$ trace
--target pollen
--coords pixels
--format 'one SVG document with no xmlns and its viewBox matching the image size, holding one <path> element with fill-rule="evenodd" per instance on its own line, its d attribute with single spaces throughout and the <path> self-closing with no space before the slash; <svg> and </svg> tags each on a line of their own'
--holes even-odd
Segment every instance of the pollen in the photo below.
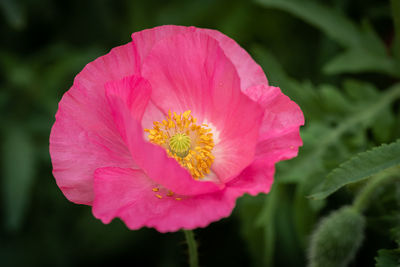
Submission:
<svg viewBox="0 0 400 267">
<path fill-rule="evenodd" d="M 149 141 L 166 149 L 168 156 L 175 159 L 183 167 L 188 170 L 194 179 L 199 179 L 203 178 L 210 173 L 210 169 L 214 159 L 212 152 L 214 145 L 213 135 L 210 128 L 205 124 L 200 125 L 196 124 L 197 119 L 192 116 L 190 109 L 180 114 L 169 111 L 165 119 L 161 121 L 154 121 L 152 129 L 144 129 L 148 134 Z"/>
</svg>

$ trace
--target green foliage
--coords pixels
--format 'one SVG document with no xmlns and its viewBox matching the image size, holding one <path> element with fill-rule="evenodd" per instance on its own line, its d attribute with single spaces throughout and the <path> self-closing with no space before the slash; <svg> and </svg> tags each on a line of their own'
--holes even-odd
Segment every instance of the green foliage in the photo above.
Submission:
<svg viewBox="0 0 400 267">
<path fill-rule="evenodd" d="M 23 129 L 11 126 L 5 133 L 2 155 L 2 174 L 3 178 L 2 185 L 2 190 L 5 212 L 5 226 L 10 230 L 14 231 L 18 230 L 21 225 L 25 210 L 28 208 L 30 195 L 34 177 L 34 167 L 35 161 L 34 148 L 29 136 Z"/>
<path fill-rule="evenodd" d="M 357 182 L 389 168 L 400 164 L 400 140 L 388 145 L 384 144 L 378 147 L 373 148 L 372 150 L 361 153 L 347 161 L 343 163 L 337 168 L 332 171 L 318 188 L 317 192 L 310 196 L 313 198 L 320 199 L 325 198 L 340 188 L 350 183 Z"/>
<path fill-rule="evenodd" d="M 392 239 L 397 243 L 398 247 L 400 247 L 400 225 L 397 225 L 392 229 L 391 230 Z M 399 211 L 398 216 L 400 216 L 400 212 Z M 400 217 L 398 218 L 399 220 L 400 218 Z"/>
<path fill-rule="evenodd" d="M 393 52 L 399 61 L 400 59 L 400 33 L 399 35 L 400 29 L 400 1 L 398 0 L 391 0 L 391 5 L 394 28 L 395 32 L 396 32 L 395 37 L 393 48 Z"/>
<path fill-rule="evenodd" d="M 306 127 L 302 129 L 302 137 L 304 145 L 300 152 L 298 157 L 288 162 L 280 163 L 278 167 L 278 182 L 288 184 L 297 183 L 296 194 L 297 198 L 295 202 L 296 230 L 300 236 L 307 236 L 310 230 L 304 218 L 310 218 L 324 206 L 325 201 L 317 200 L 305 201 L 304 196 L 314 192 L 320 192 L 316 196 L 321 200 L 345 184 L 358 181 L 387 168 L 398 164 L 398 158 L 391 163 L 389 157 L 398 157 L 398 143 L 392 151 L 392 155 L 381 153 L 368 161 L 364 162 L 364 158 L 358 159 L 358 169 L 353 165 L 335 174 L 340 176 L 332 176 L 322 179 L 338 165 L 358 152 L 363 151 L 371 147 L 370 140 L 371 132 L 374 139 L 379 143 L 392 141 L 396 137 L 395 133 L 399 121 L 395 119 L 393 104 L 399 97 L 399 85 L 392 86 L 385 90 L 379 90 L 373 84 L 359 80 L 349 79 L 342 81 L 342 88 L 330 84 L 314 85 L 309 82 L 300 82 L 289 76 L 271 53 L 259 46 L 255 46 L 252 51 L 257 61 L 261 63 L 266 72 L 271 84 L 281 87 L 284 92 L 300 105 L 306 117 Z M 387 55 L 385 45 L 370 24 L 366 22 L 360 28 L 342 14 L 326 6 L 316 2 L 287 0 L 280 1 L 268 0 L 258 0 L 263 6 L 277 8 L 290 13 L 317 27 L 347 50 L 337 55 L 324 66 L 323 70 L 328 74 L 368 72 L 374 71 L 394 76 L 400 76 L 399 62 Z M 371 160 L 377 160 L 376 165 L 371 165 Z M 313 223 L 309 219 L 308 224 Z"/>
<path fill-rule="evenodd" d="M 365 218 L 352 207 L 342 207 L 342 208 L 332 213 L 321 221 L 312 235 L 309 251 L 309 267 L 345 267 L 353 259 L 364 237 Z"/>
<path fill-rule="evenodd" d="M 400 218 L 400 214 L 399 212 L 398 216 L 399 215 L 396 219 L 396 226 L 392 229 L 391 230 L 392 239 L 397 243 L 397 248 L 391 249 L 379 249 L 378 254 L 375 258 L 376 263 L 375 267 L 396 267 L 400 266 L 400 227 L 398 223 Z"/>
<path fill-rule="evenodd" d="M 383 73 L 394 76 L 399 76 L 400 67 L 399 63 L 389 58 L 378 55 L 359 48 L 360 47 L 354 47 L 356 48 L 351 48 L 335 57 L 326 64 L 323 69 L 325 73 L 330 74 L 350 73 L 369 72 L 374 72 L 372 71 Z"/>
<path fill-rule="evenodd" d="M 240 232 L 242 237 L 246 243 L 246 248 L 252 257 L 252 266 L 270 266 L 273 261 L 275 237 L 273 214 L 271 210 L 273 203 L 273 201 L 266 202 L 266 198 L 270 199 L 275 197 L 271 194 L 267 196 L 256 196 L 258 197 L 244 196 L 239 202 L 236 211 L 241 224 Z M 267 215 L 263 219 L 262 223 L 259 223 L 256 218 L 260 216 L 259 214 L 265 214 L 265 211 L 261 211 L 264 209 L 268 209 Z M 263 257 L 259 257 L 259 255 L 264 255 Z M 269 204 L 264 205 L 265 203 Z"/>
<path fill-rule="evenodd" d="M 280 9 L 289 12 L 323 31 L 327 35 L 346 48 L 346 51 L 340 54 L 335 57 L 325 65 L 324 70 L 327 74 L 336 74 L 348 72 L 355 73 L 369 71 L 379 72 L 398 77 L 400 76 L 400 63 L 389 57 L 386 53 L 384 44 L 368 23 L 362 30 L 345 16 L 334 9 L 315 1 L 295 0 L 256 0 L 261 4 L 267 7 L 271 7 Z"/>
<path fill-rule="evenodd" d="M 267 7 L 279 8 L 292 14 L 320 29 L 333 39 L 345 46 L 351 47 L 360 45 L 361 39 L 359 31 L 354 23 L 346 17 L 333 9 L 326 6 L 315 1 L 277 0 L 256 0 L 261 4 Z"/>
<path fill-rule="evenodd" d="M 375 258 L 376 262 L 376 267 L 398 267 L 400 264 L 400 249 L 394 250 L 390 250 L 382 249 L 378 251 L 378 256 Z"/>
<path fill-rule="evenodd" d="M 283 91 L 291 97 L 300 105 L 310 125 L 302 131 L 302 137 L 305 145 L 299 157 L 289 163 L 288 171 L 281 175 L 281 179 L 287 182 L 294 182 L 300 179 L 309 179 L 316 174 L 327 173 L 327 169 L 324 165 L 324 157 L 328 156 L 329 151 L 334 145 L 344 152 L 339 159 L 337 154 L 335 160 L 337 165 L 352 153 L 345 151 L 351 147 L 343 147 L 343 136 L 354 131 L 358 127 L 358 133 L 362 134 L 361 130 L 367 131 L 371 128 L 376 130 L 376 135 L 388 135 L 386 130 L 383 134 L 380 127 L 386 122 L 386 129 L 390 128 L 394 123 L 390 109 L 390 104 L 400 96 L 400 85 L 393 86 L 385 94 L 379 94 L 376 88 L 368 84 L 348 79 L 344 85 L 346 93 L 342 93 L 340 89 L 330 85 L 321 85 L 320 89 L 315 87 L 308 83 L 301 83 L 297 82 L 283 72 L 282 68 L 271 55 L 260 47 L 255 47 L 256 58 L 265 66 L 272 66 L 271 71 L 267 71 L 267 75 L 271 78 L 270 82 L 274 85 L 280 85 Z M 337 124 L 333 128 L 331 124 Z"/>
</svg>

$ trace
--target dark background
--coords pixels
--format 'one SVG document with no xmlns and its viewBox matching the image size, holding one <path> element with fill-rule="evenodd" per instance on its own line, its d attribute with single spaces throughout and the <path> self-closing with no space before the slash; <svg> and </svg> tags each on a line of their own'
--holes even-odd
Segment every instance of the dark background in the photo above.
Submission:
<svg viewBox="0 0 400 267">
<path fill-rule="evenodd" d="M 302 129 L 304 144 L 298 159 L 279 164 L 273 194 L 241 198 L 231 217 L 214 223 L 204 229 L 194 230 L 199 244 L 200 266 L 305 266 L 309 236 L 317 221 L 332 210 L 351 202 L 358 189 L 356 185 L 340 191 L 323 201 L 313 201 L 305 198 L 328 172 L 353 155 L 379 144 L 393 141 L 400 136 L 399 104 L 394 101 L 366 119 L 357 117 L 370 108 L 398 79 L 400 72 L 370 68 L 328 72 L 325 67 L 328 62 L 349 48 L 321 28 L 283 8 L 271 6 L 263 2 L 231 0 L 163 1 L 117 1 L 105 0 L 69 1 L 1 0 L 0 5 L 0 124 L 1 147 L 0 266 L 180 266 L 187 266 L 187 249 L 182 232 L 161 234 L 152 229 L 129 231 L 119 219 L 106 226 L 92 216 L 90 207 L 69 203 L 59 190 L 51 173 L 52 168 L 48 151 L 48 141 L 58 102 L 72 84 L 74 77 L 87 63 L 108 52 L 111 48 L 129 42 L 131 33 L 163 24 L 191 25 L 216 29 L 233 38 L 261 64 L 271 83 L 278 86 L 301 106 L 305 114 L 307 123 Z M 379 0 L 331 0 L 317 2 L 333 12 L 340 14 L 359 27 L 370 25 L 386 49 L 385 56 L 393 58 L 394 31 L 389 1 Z M 351 266 L 373 266 L 378 249 L 395 247 L 385 230 L 394 220 L 384 216 L 399 208 L 399 186 L 385 189 L 385 197 L 375 201 L 367 212 L 368 222 L 365 241 Z"/>
</svg>

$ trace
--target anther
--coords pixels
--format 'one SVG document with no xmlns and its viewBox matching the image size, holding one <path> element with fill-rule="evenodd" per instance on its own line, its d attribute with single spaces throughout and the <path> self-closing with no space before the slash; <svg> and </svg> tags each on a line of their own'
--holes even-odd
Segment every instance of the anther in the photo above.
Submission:
<svg viewBox="0 0 400 267">
<path fill-rule="evenodd" d="M 215 144 L 214 143 L 212 130 L 208 128 L 207 124 L 196 125 L 196 119 L 192 115 L 190 109 L 182 113 L 178 113 L 169 111 L 164 120 L 153 122 L 153 129 L 144 129 L 148 134 L 148 138 L 150 142 L 161 146 L 165 148 L 168 156 L 175 159 L 181 166 L 187 169 L 194 179 L 198 180 L 199 179 L 210 173 L 210 169 L 214 159 L 212 152 Z M 158 188 L 154 188 L 153 191 L 158 193 Z M 172 194 L 168 192 L 167 196 L 172 196 Z M 156 197 L 161 198 L 161 195 L 156 195 Z"/>
</svg>

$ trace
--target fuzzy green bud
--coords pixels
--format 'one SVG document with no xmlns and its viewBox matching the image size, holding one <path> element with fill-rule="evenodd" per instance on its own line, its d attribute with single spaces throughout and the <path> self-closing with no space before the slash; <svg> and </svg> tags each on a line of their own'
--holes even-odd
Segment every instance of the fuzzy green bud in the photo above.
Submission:
<svg viewBox="0 0 400 267">
<path fill-rule="evenodd" d="M 309 267 L 346 267 L 354 257 L 363 240 L 364 233 L 365 219 L 363 215 L 353 208 L 347 206 L 335 211 L 326 217 L 322 219 L 312 235 L 309 250 Z"/>
</svg>

